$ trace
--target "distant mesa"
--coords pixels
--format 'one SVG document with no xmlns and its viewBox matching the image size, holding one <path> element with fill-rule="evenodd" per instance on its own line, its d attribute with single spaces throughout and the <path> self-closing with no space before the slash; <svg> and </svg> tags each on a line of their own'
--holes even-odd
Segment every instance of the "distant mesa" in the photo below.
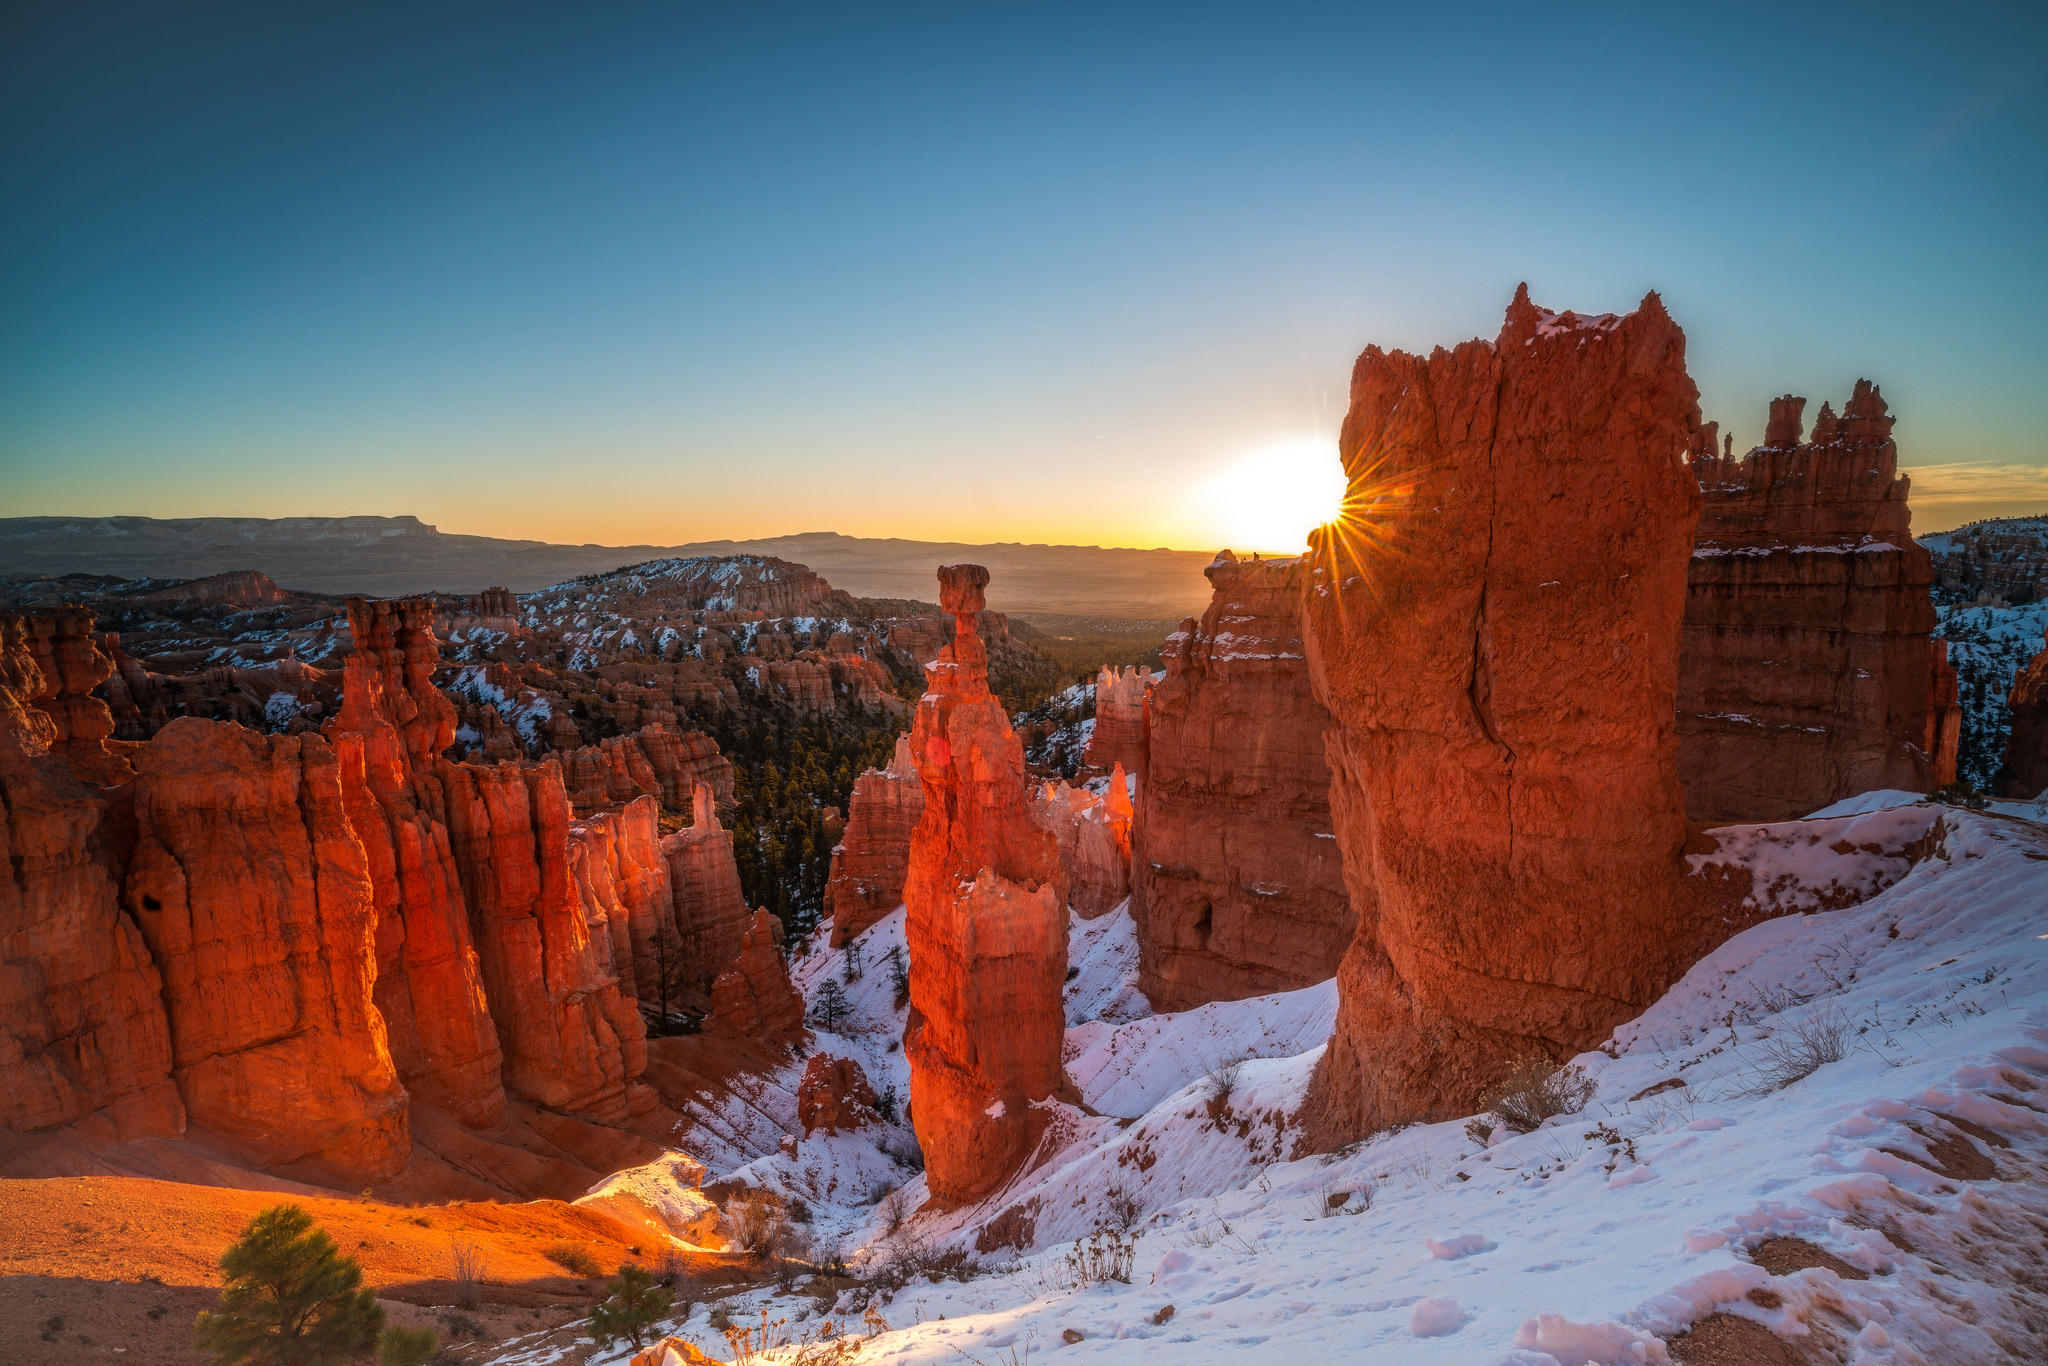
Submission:
<svg viewBox="0 0 2048 1366">
<path fill-rule="evenodd" d="M 828 532 L 659 546 L 569 545 L 449 533 L 409 516 L 163 519 L 125 516 L 0 518 L 0 577 L 59 576 L 71 573 L 190 580 L 241 570 L 257 570 L 292 590 L 389 596 L 425 592 L 473 594 L 498 586 L 520 593 L 638 563 L 708 556 L 762 555 L 802 564 L 838 587 L 861 597 L 929 600 L 934 564 L 974 561 L 990 568 L 999 587 L 991 605 L 1002 611 L 1173 620 L 1202 610 L 1208 595 L 1201 576 L 1208 552 L 1019 544 L 982 545 L 852 537 Z"/>
</svg>

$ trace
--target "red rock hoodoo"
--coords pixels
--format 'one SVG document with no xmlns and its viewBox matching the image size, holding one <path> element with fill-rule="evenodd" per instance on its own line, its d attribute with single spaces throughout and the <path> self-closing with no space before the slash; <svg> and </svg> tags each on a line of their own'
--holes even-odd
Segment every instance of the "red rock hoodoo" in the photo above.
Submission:
<svg viewBox="0 0 2048 1366">
<path fill-rule="evenodd" d="M 926 1159 L 929 1190 L 941 1202 L 968 1200 L 992 1188 L 1026 1158 L 1044 1123 L 1032 1102 L 1071 1092 L 1060 1061 L 1064 1030 L 1062 991 L 1067 965 L 1067 890 L 1055 839 L 1031 818 L 1021 744 L 988 686 L 986 654 L 974 618 L 985 605 L 986 568 L 956 564 L 939 569 L 940 605 L 956 619 L 955 638 L 927 668 L 928 690 L 918 703 L 911 738 L 912 757 L 923 785 L 924 808 L 912 842 L 905 893 L 911 998 L 904 1048 L 911 1067 L 911 1114 Z"/>
<path fill-rule="evenodd" d="M 698 827 L 663 841 L 651 795 L 576 822 L 556 763 L 475 765 L 447 760 L 456 712 L 431 681 L 438 654 L 426 601 L 354 601 L 348 607 L 354 639 L 340 707 L 323 734 L 268 735 L 191 717 L 168 721 L 147 743 L 108 743 L 110 711 L 86 690 L 113 672 L 82 613 L 0 620 L 0 786 L 10 871 L 0 893 L 0 1124 L 48 1147 L 195 1132 L 261 1166 L 352 1186 L 398 1174 L 418 1139 L 455 1166 L 512 1186 L 573 1186 L 584 1166 L 646 1150 L 630 1133 L 665 1133 L 673 1119 L 639 1080 L 647 1059 L 638 996 L 680 934 L 683 912 L 715 921 L 739 894 L 730 838 L 718 829 L 710 787 L 696 787 Z M 741 949 L 737 930 L 729 954 L 692 964 L 705 986 Z M 560 1157 L 518 1151 L 541 1126 Z M 523 1128 L 502 1131 L 517 1100 Z M 505 1135 L 499 1138 L 461 1139 L 460 1128 Z"/>
<path fill-rule="evenodd" d="M 1311 687 L 1302 630 L 1303 559 L 1240 560 L 1225 550 L 1205 571 L 1213 586 L 1212 603 L 1199 622 L 1190 619 L 1165 643 L 1165 679 L 1152 691 L 1145 744 L 1147 765 L 1137 804 L 1131 907 L 1140 946 L 1140 987 L 1157 1009 L 1168 1010 L 1298 988 L 1332 976 L 1357 926 L 1331 821 L 1324 732 L 1331 719 Z"/>
<path fill-rule="evenodd" d="M 708 1005 L 715 978 L 739 956 L 752 918 L 740 884 L 732 834 L 721 826 L 710 786 L 699 783 L 692 796 L 693 825 L 663 838 L 660 849 L 669 871 L 675 909 L 675 921 L 686 961 L 696 966 L 684 973 L 684 1001 L 696 1008 Z"/>
<path fill-rule="evenodd" d="M 849 811 L 843 836 L 833 850 L 826 897 L 832 921 L 831 945 L 839 948 L 902 904 L 911 838 L 923 812 L 923 792 L 906 736 L 899 739 L 889 768 L 867 771 L 857 779 L 849 801 Z"/>
<path fill-rule="evenodd" d="M 51 750 L 57 731 L 52 718 L 29 702 L 49 686 L 29 646 L 29 622 L 0 616 L 0 856 L 0 1068 L 0 1128 L 29 1133 L 80 1123 L 109 1139 L 178 1134 L 185 1126 L 184 1108 L 171 1078 L 170 1029 L 162 1001 L 162 978 L 137 927 L 119 903 L 116 881 L 95 855 L 104 835 L 104 807 Z"/>
<path fill-rule="evenodd" d="M 1057 841 L 1061 863 L 1068 877 L 1071 909 L 1086 920 L 1111 912 L 1130 895 L 1134 808 L 1130 795 L 1130 781 L 1120 763 L 1115 765 L 1102 792 L 1061 782 L 1044 783 L 1032 804 L 1032 815 Z"/>
<path fill-rule="evenodd" d="M 1150 671 L 1133 665 L 1122 669 L 1103 667 L 1095 684 L 1095 710 L 1094 723 L 1084 758 L 1089 766 L 1105 770 L 1120 764 L 1129 772 L 1144 773 L 1144 733 L 1147 699 L 1155 681 Z"/>
<path fill-rule="evenodd" d="M 2048 645 L 2044 648 L 2017 677 L 2010 696 L 2011 729 L 1998 779 L 1998 792 L 2007 797 L 2029 800 L 2048 792 Z"/>
<path fill-rule="evenodd" d="M 810 1058 L 797 1093 L 799 1122 L 806 1137 L 821 1130 L 829 1134 L 857 1129 L 879 1121 L 878 1099 L 858 1061 L 819 1053 Z"/>
<path fill-rule="evenodd" d="M 1711 426 L 1692 457 L 1705 500 L 1690 568 L 1679 687 L 1680 770 L 1690 817 L 1697 821 L 1776 820 L 1801 816 L 1855 793 L 1884 787 L 1924 791 L 1953 780 L 1960 719 L 1945 642 L 1934 639 L 1933 564 L 1909 532 L 1908 479 L 1898 473 L 1892 418 L 1878 389 L 1860 379 L 1840 418 L 1824 403 L 1810 442 L 1801 440 L 1802 397 L 1773 399 L 1764 444 L 1738 460 L 1714 451 Z"/>
<path fill-rule="evenodd" d="M 802 1031 L 805 1004 L 790 982 L 782 951 L 783 933 L 781 922 L 765 908 L 756 912 L 747 928 L 737 960 L 718 977 L 712 989 L 712 1010 L 704 1025 L 706 1033 L 728 1037 L 773 1040 L 791 1038 Z"/>
<path fill-rule="evenodd" d="M 136 751 L 131 803 L 136 835 L 121 897 L 161 972 L 173 1047 L 174 1075 L 189 1115 L 267 1166 L 308 1165 L 350 1179 L 380 1179 L 400 1172 L 411 1154 L 406 1102 L 372 996 L 376 972 L 376 903 L 367 860 L 345 809 L 341 762 L 318 735 L 264 736 L 232 724 L 180 717 Z"/>
<path fill-rule="evenodd" d="M 571 803 L 580 815 L 621 805 L 643 795 L 657 795 L 665 809 L 680 811 L 692 806 L 697 785 L 709 785 L 718 801 L 730 803 L 733 793 L 733 769 L 710 736 L 696 731 L 678 731 L 656 722 L 630 734 L 611 737 L 597 743 L 558 753 Z"/>
<path fill-rule="evenodd" d="M 1311 681 L 1335 723 L 1326 738 L 1335 831 L 1360 925 L 1339 970 L 1340 1016 L 1303 1112 L 1308 1147 L 1334 1146 L 1388 1123 L 1467 1109 L 1517 1056 L 1580 1051 L 1656 999 L 1689 949 L 1679 897 L 1686 824 L 1676 770 L 1675 706 L 1679 623 L 1700 495 L 1682 460 L 1699 418 L 1681 333 L 1653 293 L 1627 317 L 1542 313 L 1520 290 L 1498 337 L 1421 357 L 1369 347 L 1356 362 L 1340 445 L 1349 482 L 1345 518 L 1316 533 L 1305 597 Z"/>
</svg>

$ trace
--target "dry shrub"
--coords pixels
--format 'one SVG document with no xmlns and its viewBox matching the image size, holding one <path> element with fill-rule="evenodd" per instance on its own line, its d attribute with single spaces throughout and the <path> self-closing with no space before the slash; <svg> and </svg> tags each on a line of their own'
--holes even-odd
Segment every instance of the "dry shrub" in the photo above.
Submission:
<svg viewBox="0 0 2048 1366">
<path fill-rule="evenodd" d="M 1207 1102 L 1208 1113 L 1212 1119 L 1218 1119 L 1230 1109 L 1230 1103 L 1240 1082 L 1245 1056 L 1236 1056 L 1217 1063 L 1202 1079 L 1202 1092 Z"/>
<path fill-rule="evenodd" d="M 574 1275 L 585 1278 L 594 1278 L 602 1275 L 601 1266 L 585 1247 L 571 1243 L 556 1243 L 543 1250 L 543 1255 L 549 1260 Z"/>
<path fill-rule="evenodd" d="M 1142 1200 L 1128 1185 L 1118 1184 L 1107 1189 L 1104 1197 L 1108 1226 L 1122 1232 L 1134 1231 L 1144 1219 Z"/>
<path fill-rule="evenodd" d="M 781 1200 L 768 1191 L 746 1190 L 735 1194 L 726 1206 L 726 1215 L 737 1245 L 753 1257 L 764 1258 L 776 1254 L 785 1242 L 788 1223 L 786 1208 Z"/>
<path fill-rule="evenodd" d="M 489 1274 L 489 1262 L 485 1250 L 475 1242 L 452 1236 L 450 1242 L 451 1273 L 456 1304 L 463 1309 L 475 1309 L 481 1301 L 481 1289 Z"/>
<path fill-rule="evenodd" d="M 1529 1133 L 1554 1116 L 1578 1112 L 1594 1094 L 1595 1084 L 1575 1065 L 1562 1066 L 1537 1056 L 1516 1064 L 1501 1082 L 1482 1098 L 1482 1103 L 1504 1126 L 1517 1133 Z"/>
<path fill-rule="evenodd" d="M 840 1323 L 829 1318 L 803 1331 L 793 1330 L 785 1319 L 769 1319 L 769 1310 L 762 1309 L 758 1324 L 723 1328 L 735 1366 L 756 1366 L 772 1357 L 778 1366 L 841 1366 L 858 1358 L 870 1340 L 889 1328 L 875 1308 L 868 1308 L 857 1333 L 849 1321 L 843 1331 Z"/>
<path fill-rule="evenodd" d="M 1758 1098 L 1775 1093 L 1813 1074 L 1821 1067 L 1844 1058 L 1852 1031 L 1849 1020 L 1839 1009 L 1820 1009 L 1776 1031 L 1757 1046 L 1757 1075 L 1748 1083 L 1730 1091 L 1737 1098 Z"/>
<path fill-rule="evenodd" d="M 1138 1236 L 1111 1229 L 1099 1229 L 1088 1238 L 1077 1240 L 1062 1260 L 1049 1268 L 1052 1280 L 1058 1288 L 1080 1290 L 1106 1281 L 1130 1284 Z"/>
</svg>

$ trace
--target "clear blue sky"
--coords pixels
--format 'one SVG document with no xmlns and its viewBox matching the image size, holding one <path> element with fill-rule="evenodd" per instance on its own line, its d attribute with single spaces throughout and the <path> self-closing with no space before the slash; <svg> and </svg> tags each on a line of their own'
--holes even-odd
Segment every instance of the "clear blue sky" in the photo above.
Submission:
<svg viewBox="0 0 2048 1366">
<path fill-rule="evenodd" d="M 1198 492 L 1254 451 L 1335 433 L 1351 359 L 1368 340 L 1417 348 L 1492 333 L 1517 280 L 1548 307 L 1620 311 L 1656 287 L 1686 331 L 1707 414 L 1752 441 L 1773 393 L 1841 399 L 1859 374 L 1883 384 L 1916 482 L 1917 527 L 2048 506 L 2048 7 L 1534 6 L 686 5 L 16 4 L 0 26 L 0 513 L 415 513 L 448 529 L 563 540 L 662 541 L 831 528 L 859 534 L 1209 546 L 1231 539 L 1228 512 Z"/>
</svg>

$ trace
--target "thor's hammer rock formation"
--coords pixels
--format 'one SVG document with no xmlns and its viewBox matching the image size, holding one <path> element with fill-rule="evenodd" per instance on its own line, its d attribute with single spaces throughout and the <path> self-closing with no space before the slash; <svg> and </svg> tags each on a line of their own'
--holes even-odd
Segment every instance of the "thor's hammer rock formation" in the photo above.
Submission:
<svg viewBox="0 0 2048 1366">
<path fill-rule="evenodd" d="M 1064 1031 L 1062 989 L 1068 962 L 1067 887 L 1054 836 L 1032 819 L 1022 747 L 987 683 L 987 654 L 975 627 L 989 573 L 979 565 L 949 565 L 939 568 L 940 605 L 956 619 L 955 638 L 927 668 L 928 690 L 919 701 L 911 735 L 911 753 L 923 786 L 924 808 L 912 842 L 905 891 L 911 998 L 904 1048 L 911 1068 L 912 1119 L 926 1158 L 929 1189 L 942 1202 L 968 1201 L 994 1187 L 1026 1158 L 1044 1123 L 1033 1102 L 1072 1093 L 1060 1062 Z"/>
</svg>

